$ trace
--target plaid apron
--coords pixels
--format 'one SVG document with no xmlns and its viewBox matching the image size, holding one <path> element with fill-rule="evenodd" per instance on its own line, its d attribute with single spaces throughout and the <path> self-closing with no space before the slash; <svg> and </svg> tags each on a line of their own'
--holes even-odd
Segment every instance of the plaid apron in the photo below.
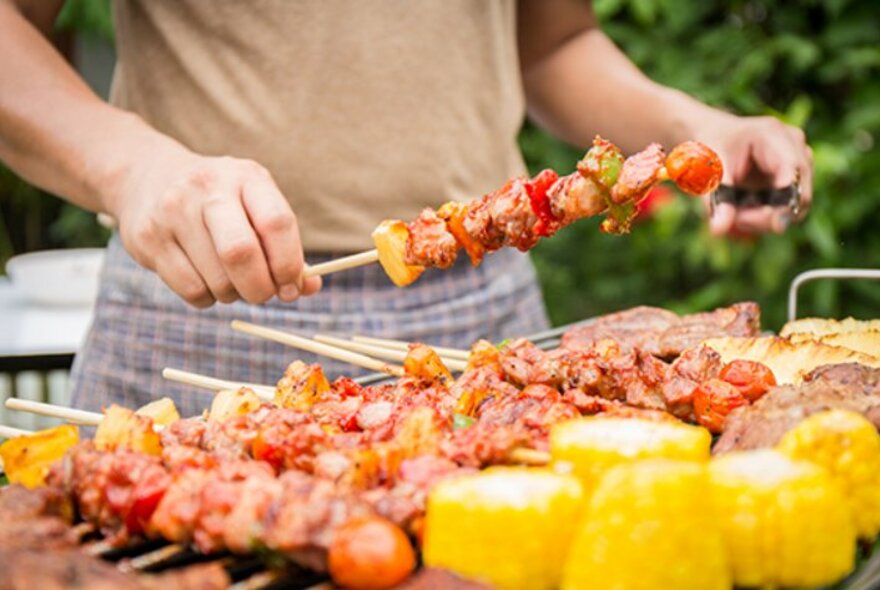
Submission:
<svg viewBox="0 0 880 590">
<path fill-rule="evenodd" d="M 217 304 L 206 310 L 197 310 L 185 304 L 152 273 L 138 266 L 125 252 L 117 234 L 110 242 L 92 327 L 72 371 L 72 406 L 96 411 L 113 402 L 132 408 L 166 395 L 174 399 L 184 417 L 199 413 L 209 405 L 212 393 L 162 380 L 161 369 L 170 367 L 236 381 L 274 384 L 290 361 L 320 362 L 329 377 L 363 375 L 364 370 L 233 331 L 229 321 L 239 319 L 305 335 L 326 332 L 367 335 L 465 348 L 481 337 L 496 341 L 545 329 L 548 322 L 533 267 L 527 256 L 508 248 L 489 256 L 480 267 L 472 268 L 465 255 L 449 270 L 428 270 L 415 284 L 403 289 L 393 286 L 377 263 L 324 277 L 324 287 L 317 295 L 288 304 L 273 299 L 265 305 Z M 308 262 L 319 263 L 333 256 L 307 255 Z"/>
</svg>

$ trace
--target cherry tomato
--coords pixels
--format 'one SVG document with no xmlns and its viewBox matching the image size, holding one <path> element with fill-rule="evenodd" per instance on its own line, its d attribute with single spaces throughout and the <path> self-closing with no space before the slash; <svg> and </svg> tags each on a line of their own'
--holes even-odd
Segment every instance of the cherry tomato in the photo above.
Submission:
<svg viewBox="0 0 880 590">
<path fill-rule="evenodd" d="M 328 560 L 330 574 L 335 583 L 349 590 L 383 590 L 394 587 L 407 578 L 414 569 L 416 564 L 415 553 L 405 533 L 398 527 L 386 519 L 376 516 L 369 516 L 351 520 L 336 531 L 329 549 Z"/>
<path fill-rule="evenodd" d="M 745 360 L 734 360 L 723 367 L 719 375 L 720 379 L 733 385 L 752 403 L 761 397 L 771 388 L 777 384 L 775 377 L 771 369 L 760 362 Z"/>
<path fill-rule="evenodd" d="M 666 158 L 665 165 L 668 175 L 684 192 L 694 195 L 701 195 L 706 194 L 716 189 L 720 183 L 723 171 L 722 163 L 719 156 L 706 145 L 693 141 L 687 141 L 675 147 Z"/>
<path fill-rule="evenodd" d="M 737 407 L 748 405 L 749 402 L 734 385 L 719 379 L 711 379 L 701 384 L 697 389 L 694 395 L 694 411 L 698 423 L 714 433 L 721 433 L 728 415 Z"/>
</svg>

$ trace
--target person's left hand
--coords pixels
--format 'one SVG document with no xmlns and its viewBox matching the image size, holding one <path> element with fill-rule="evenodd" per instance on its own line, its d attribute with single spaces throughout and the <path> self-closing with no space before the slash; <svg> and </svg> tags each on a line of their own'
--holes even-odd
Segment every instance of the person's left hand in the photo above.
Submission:
<svg viewBox="0 0 880 590">
<path fill-rule="evenodd" d="M 811 150 L 801 129 L 787 125 L 772 117 L 738 117 L 720 113 L 713 120 L 703 121 L 694 134 L 695 138 L 713 148 L 721 157 L 724 168 L 723 183 L 744 188 L 784 188 L 797 182 L 801 196 L 801 203 L 798 219 L 787 209 L 764 207 L 748 209 L 738 209 L 723 202 L 716 207 L 709 221 L 712 234 L 751 235 L 768 232 L 783 233 L 791 223 L 801 218 L 808 212 L 812 199 L 813 162 Z"/>
</svg>

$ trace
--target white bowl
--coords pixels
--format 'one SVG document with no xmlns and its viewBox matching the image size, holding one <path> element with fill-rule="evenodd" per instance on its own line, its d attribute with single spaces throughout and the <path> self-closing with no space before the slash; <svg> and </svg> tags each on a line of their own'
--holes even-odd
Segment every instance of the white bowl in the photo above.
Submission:
<svg viewBox="0 0 880 590">
<path fill-rule="evenodd" d="M 104 248 L 83 248 L 75 249 L 39 251 L 13 257 L 7 262 L 6 271 L 16 292 L 22 297 L 37 304 L 57 306 L 84 306 L 93 304 L 97 296 L 100 271 L 103 263 L 105 252 Z"/>
</svg>

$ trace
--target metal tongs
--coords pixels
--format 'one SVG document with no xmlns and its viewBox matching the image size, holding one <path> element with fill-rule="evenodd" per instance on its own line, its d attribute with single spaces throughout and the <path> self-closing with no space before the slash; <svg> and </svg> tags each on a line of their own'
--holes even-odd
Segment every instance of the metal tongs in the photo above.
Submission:
<svg viewBox="0 0 880 590">
<path fill-rule="evenodd" d="M 801 195 L 799 185 L 795 182 L 787 187 L 779 189 L 748 189 L 726 185 L 722 185 L 710 196 L 710 214 L 714 213 L 716 206 L 723 203 L 731 204 L 738 209 L 755 208 L 767 206 L 774 208 L 787 208 L 795 219 L 799 218 L 802 211 Z"/>
</svg>

